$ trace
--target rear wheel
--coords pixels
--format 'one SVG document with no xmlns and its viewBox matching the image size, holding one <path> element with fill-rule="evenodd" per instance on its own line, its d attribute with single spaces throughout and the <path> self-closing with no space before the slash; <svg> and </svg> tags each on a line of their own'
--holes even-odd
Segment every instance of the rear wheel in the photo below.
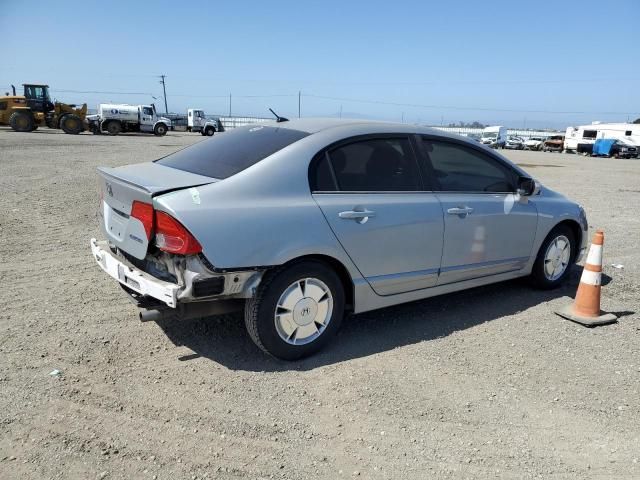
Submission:
<svg viewBox="0 0 640 480">
<path fill-rule="evenodd" d="M 551 289 L 556 288 L 562 284 L 567 278 L 572 267 L 572 263 L 575 258 L 576 246 L 576 240 L 572 230 L 567 225 L 559 225 L 551 231 L 542 244 L 535 261 L 530 278 L 534 286 L 543 289 Z"/>
<path fill-rule="evenodd" d="M 324 263 L 316 261 L 305 261 L 268 272 L 263 279 L 254 298 L 248 300 L 245 309 L 245 324 L 248 332 L 254 343 L 264 351 L 282 360 L 295 360 L 311 355 L 325 346 L 337 332 L 344 314 L 344 291 L 342 283 L 336 273 Z"/>
<path fill-rule="evenodd" d="M 113 136 L 117 135 L 122 131 L 122 127 L 119 121 L 110 121 L 106 126 L 106 130 L 108 134 Z"/>
<path fill-rule="evenodd" d="M 163 123 L 158 123 L 154 128 L 154 134 L 157 136 L 164 136 L 167 132 L 167 126 Z"/>
<path fill-rule="evenodd" d="M 83 125 L 82 120 L 79 115 L 73 114 L 66 114 L 60 121 L 60 127 L 65 133 L 70 134 L 79 134 L 83 129 Z"/>
<path fill-rule="evenodd" d="M 31 112 L 25 111 L 16 111 L 10 116 L 9 123 L 11 127 L 14 131 L 21 132 L 29 132 L 34 130 L 35 122 L 34 118 Z"/>
</svg>

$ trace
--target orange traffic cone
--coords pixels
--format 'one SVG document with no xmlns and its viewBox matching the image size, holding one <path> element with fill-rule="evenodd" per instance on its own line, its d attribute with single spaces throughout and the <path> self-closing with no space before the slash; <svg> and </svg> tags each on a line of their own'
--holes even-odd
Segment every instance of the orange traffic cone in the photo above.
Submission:
<svg viewBox="0 0 640 480">
<path fill-rule="evenodd" d="M 610 313 L 605 313 L 600 310 L 602 263 L 602 254 L 604 239 L 604 232 L 601 230 L 597 230 L 593 238 L 591 246 L 587 257 L 574 303 L 555 313 L 562 317 L 589 327 L 594 326 L 607 324 L 616 322 L 617 317 Z"/>
</svg>

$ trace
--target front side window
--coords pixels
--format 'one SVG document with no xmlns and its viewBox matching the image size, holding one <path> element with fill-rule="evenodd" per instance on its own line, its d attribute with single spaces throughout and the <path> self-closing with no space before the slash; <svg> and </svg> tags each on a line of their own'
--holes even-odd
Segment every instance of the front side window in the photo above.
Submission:
<svg viewBox="0 0 640 480">
<path fill-rule="evenodd" d="M 512 175 L 508 168 L 484 153 L 469 147 L 449 142 L 423 138 L 424 149 L 434 171 L 435 178 L 440 187 L 440 191 L 461 192 L 514 192 Z"/>
<path fill-rule="evenodd" d="M 584 130 L 583 134 L 583 138 L 585 139 L 589 138 L 590 139 L 595 139 L 597 136 L 597 131 L 595 130 Z"/>
<path fill-rule="evenodd" d="M 334 148 L 316 165 L 311 177 L 312 189 L 319 190 L 334 190 L 356 192 L 398 191 L 418 191 L 422 189 L 418 169 L 409 140 L 405 138 L 374 138 L 358 141 Z"/>
<path fill-rule="evenodd" d="M 143 113 L 144 115 L 148 115 L 152 116 L 153 115 L 153 111 L 151 107 L 143 107 Z"/>
</svg>

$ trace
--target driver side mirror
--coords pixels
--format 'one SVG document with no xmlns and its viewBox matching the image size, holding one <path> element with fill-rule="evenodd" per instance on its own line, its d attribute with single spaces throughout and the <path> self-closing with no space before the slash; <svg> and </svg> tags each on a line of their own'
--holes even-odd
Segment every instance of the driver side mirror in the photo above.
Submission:
<svg viewBox="0 0 640 480">
<path fill-rule="evenodd" d="M 522 196 L 529 196 L 533 195 L 536 191 L 536 182 L 532 178 L 524 177 L 519 177 L 517 185 L 517 193 Z"/>
</svg>

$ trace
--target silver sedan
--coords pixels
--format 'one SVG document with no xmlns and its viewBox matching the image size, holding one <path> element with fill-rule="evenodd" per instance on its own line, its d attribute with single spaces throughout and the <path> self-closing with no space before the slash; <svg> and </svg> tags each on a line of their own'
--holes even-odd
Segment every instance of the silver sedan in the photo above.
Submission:
<svg viewBox="0 0 640 480">
<path fill-rule="evenodd" d="M 242 127 L 206 140 L 155 161 L 115 168 L 100 168 L 102 241 L 90 240 L 94 260 L 139 304 L 141 320 L 186 319 L 243 309 L 247 331 L 261 349 L 279 358 L 291 360 L 312 354 L 329 342 L 347 312 L 358 313 L 527 275 L 538 288 L 554 288 L 565 280 L 573 263 L 580 259 L 586 247 L 587 220 L 582 207 L 542 185 L 496 151 L 462 137 L 423 127 L 355 120 L 303 119 Z"/>
</svg>

